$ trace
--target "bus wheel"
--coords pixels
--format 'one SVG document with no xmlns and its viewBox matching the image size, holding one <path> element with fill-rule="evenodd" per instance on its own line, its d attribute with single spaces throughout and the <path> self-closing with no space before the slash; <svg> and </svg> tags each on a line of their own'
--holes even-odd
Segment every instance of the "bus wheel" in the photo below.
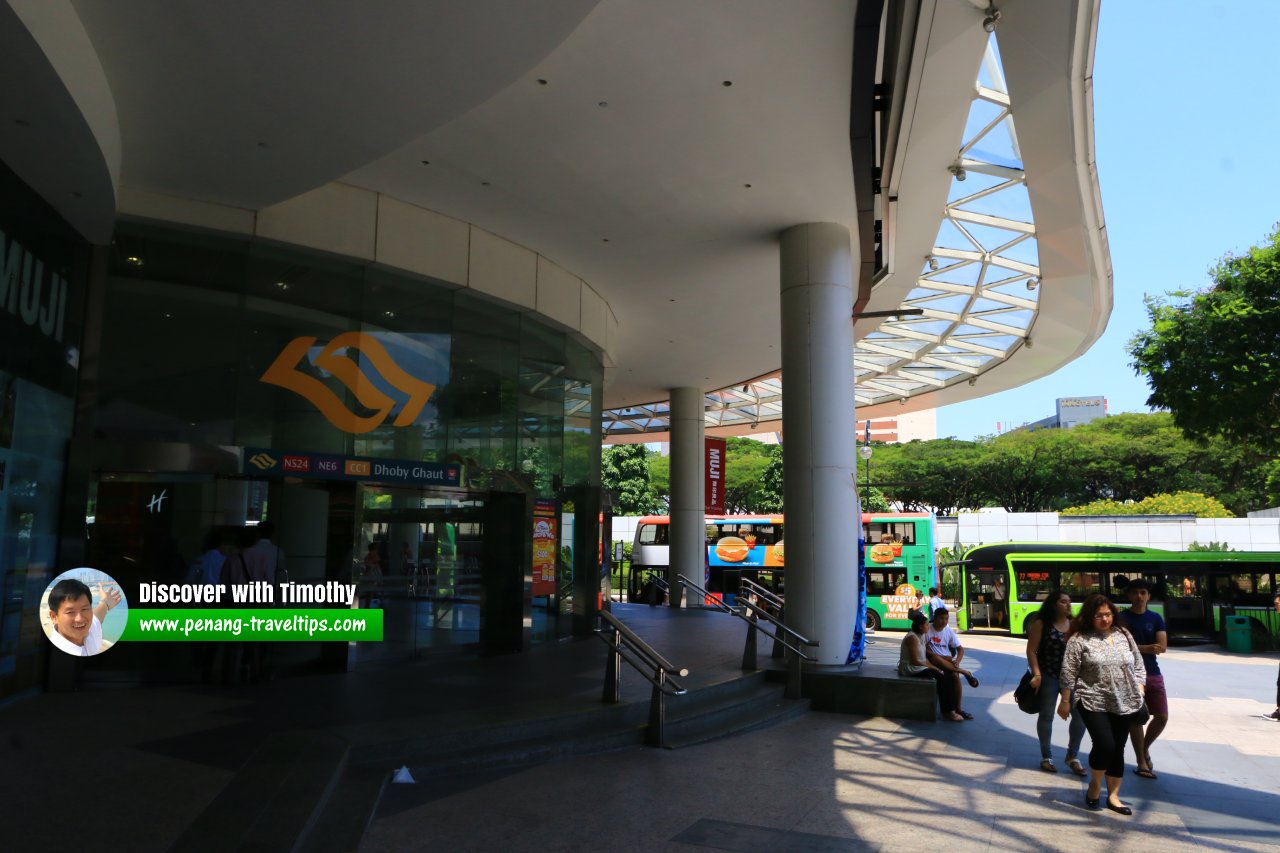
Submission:
<svg viewBox="0 0 1280 853">
<path fill-rule="evenodd" d="M 874 610 L 868 609 L 866 611 L 866 627 L 869 632 L 874 632 L 879 630 L 880 626 L 880 617 Z"/>
</svg>

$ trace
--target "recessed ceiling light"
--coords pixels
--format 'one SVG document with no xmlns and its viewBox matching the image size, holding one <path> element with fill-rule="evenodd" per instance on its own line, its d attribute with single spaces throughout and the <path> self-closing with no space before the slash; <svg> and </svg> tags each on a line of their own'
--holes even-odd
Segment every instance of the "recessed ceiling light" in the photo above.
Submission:
<svg viewBox="0 0 1280 853">
<path fill-rule="evenodd" d="M 395 317 L 395 313 L 389 310 L 384 312 L 384 315 L 388 318 L 393 318 Z"/>
<path fill-rule="evenodd" d="M 606 243 L 610 242 L 610 239 L 606 237 L 607 238 L 602 238 L 602 242 Z"/>
<path fill-rule="evenodd" d="M 733 85 L 733 81 L 729 80 L 726 80 L 721 83 L 725 87 L 730 87 Z"/>
<path fill-rule="evenodd" d="M 480 186 L 487 187 L 491 185 L 489 181 L 482 181 Z"/>
<path fill-rule="evenodd" d="M 548 84 L 547 80 L 542 78 L 538 78 L 536 81 L 538 85 L 544 86 Z"/>
<path fill-rule="evenodd" d="M 425 159 L 420 161 L 421 164 L 425 166 L 426 165 L 430 165 L 430 161 Z"/>
<path fill-rule="evenodd" d="M 744 183 L 744 188 L 748 188 L 748 189 L 752 188 L 752 184 L 748 183 L 746 183 L 745 185 Z"/>
<path fill-rule="evenodd" d="M 170 319 L 172 318 L 172 314 L 170 313 L 165 313 L 164 316 L 165 319 Z"/>
<path fill-rule="evenodd" d="M 290 285 L 287 282 L 281 281 L 276 281 L 276 287 L 282 290 L 288 290 Z"/>
<path fill-rule="evenodd" d="M 269 143 L 262 141 L 257 142 L 257 147 L 261 149 L 267 149 L 271 147 Z"/>
<path fill-rule="evenodd" d="M 609 105 L 607 101 L 601 101 L 599 102 L 598 102 L 597 106 L 603 108 L 607 108 Z"/>
<path fill-rule="evenodd" d="M 129 256 L 125 258 L 127 262 L 134 265 L 141 265 L 142 261 L 140 257 L 136 256 Z"/>
</svg>

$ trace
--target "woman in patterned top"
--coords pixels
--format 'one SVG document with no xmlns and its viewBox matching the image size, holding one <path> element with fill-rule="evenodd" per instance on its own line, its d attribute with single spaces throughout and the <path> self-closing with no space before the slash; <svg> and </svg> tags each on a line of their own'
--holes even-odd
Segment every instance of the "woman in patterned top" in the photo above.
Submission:
<svg viewBox="0 0 1280 853">
<path fill-rule="evenodd" d="M 1144 709 L 1145 667 L 1136 645 L 1127 631 L 1117 625 L 1114 605 L 1103 594 L 1093 594 L 1086 599 L 1066 646 L 1061 672 L 1058 715 L 1066 720 L 1072 711 L 1071 700 L 1074 691 L 1075 710 L 1083 719 L 1093 741 L 1088 763 L 1092 772 L 1084 801 L 1089 809 L 1100 809 L 1101 784 L 1104 776 L 1107 788 L 1107 808 L 1123 815 L 1132 815 L 1132 810 L 1120 800 L 1119 793 L 1124 773 L 1124 752 L 1131 725 L 1139 723 Z"/>
<path fill-rule="evenodd" d="M 1057 773 L 1051 755 L 1052 720 L 1060 691 L 1060 676 L 1071 619 L 1071 600 L 1069 594 L 1056 588 L 1044 601 L 1035 619 L 1029 622 L 1026 655 L 1032 676 L 1031 684 L 1036 690 L 1040 702 L 1037 731 L 1042 757 L 1040 767 L 1044 772 Z M 1080 777 L 1088 774 L 1077 757 L 1085 730 L 1083 718 L 1073 712 L 1070 719 L 1066 764 L 1072 772 Z"/>
</svg>

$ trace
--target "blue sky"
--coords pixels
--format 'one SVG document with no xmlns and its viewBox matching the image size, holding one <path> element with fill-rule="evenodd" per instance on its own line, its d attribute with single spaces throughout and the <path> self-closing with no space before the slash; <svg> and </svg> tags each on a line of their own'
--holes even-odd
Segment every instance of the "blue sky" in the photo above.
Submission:
<svg viewBox="0 0 1280 853">
<path fill-rule="evenodd" d="M 1147 385 L 1131 369 L 1125 347 L 1132 334 L 1146 325 L 1143 295 L 1203 287 L 1209 281 L 1207 270 L 1225 253 L 1242 251 L 1266 237 L 1280 218 L 1280 117 L 1274 85 L 1280 78 L 1280 3 L 1275 0 L 1235 0 L 1212 3 L 1180 3 L 1103 0 L 1094 66 L 1095 140 L 1102 196 L 1114 271 L 1114 309 L 1105 333 L 1084 356 L 1048 376 L 1019 388 L 938 410 L 938 435 L 968 439 L 996 432 L 996 422 L 1018 424 L 1051 416 L 1058 397 L 1104 395 L 1112 412 L 1146 411 Z"/>
</svg>

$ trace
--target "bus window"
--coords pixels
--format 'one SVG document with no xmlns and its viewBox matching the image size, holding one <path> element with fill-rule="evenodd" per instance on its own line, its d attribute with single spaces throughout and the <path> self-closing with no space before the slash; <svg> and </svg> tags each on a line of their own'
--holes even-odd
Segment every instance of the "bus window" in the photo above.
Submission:
<svg viewBox="0 0 1280 853">
<path fill-rule="evenodd" d="M 1033 571 L 1016 571 L 1016 580 L 1017 600 L 1021 602 L 1041 602 L 1045 600 L 1053 587 L 1051 573 L 1047 571 Z"/>
<path fill-rule="evenodd" d="M 1101 592 L 1100 577 L 1097 572 L 1087 571 L 1078 571 L 1076 566 L 1064 568 L 1061 577 L 1061 587 L 1070 594 L 1073 601 L 1081 601 L 1090 595 Z"/>
<path fill-rule="evenodd" d="M 906 573 L 901 571 L 867 571 L 867 596 L 893 595 L 901 584 L 906 583 Z"/>
<path fill-rule="evenodd" d="M 669 524 L 646 524 L 640 526 L 639 541 L 641 545 L 665 545 L 669 544 Z"/>
</svg>

